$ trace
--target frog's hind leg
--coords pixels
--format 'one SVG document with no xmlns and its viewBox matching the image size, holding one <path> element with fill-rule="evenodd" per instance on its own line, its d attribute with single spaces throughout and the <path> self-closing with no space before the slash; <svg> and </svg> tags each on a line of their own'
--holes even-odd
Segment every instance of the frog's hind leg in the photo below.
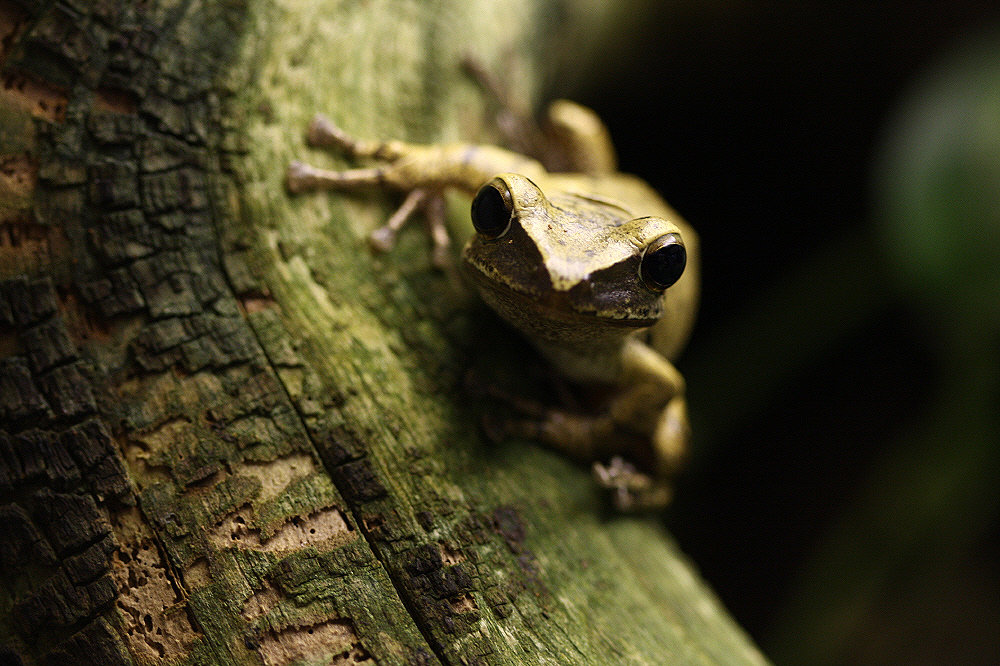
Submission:
<svg viewBox="0 0 1000 666">
<path fill-rule="evenodd" d="M 549 106 L 543 124 L 543 130 L 552 148 L 560 157 L 562 164 L 555 165 L 555 170 L 575 171 L 595 176 L 611 174 L 617 171 L 617 156 L 607 127 L 597 114 L 589 108 L 568 100 L 561 99 L 553 101 Z"/>
<path fill-rule="evenodd" d="M 550 156 L 545 146 L 545 139 L 530 107 L 522 102 L 526 97 L 513 95 L 504 81 L 485 68 L 484 64 L 471 55 L 466 55 L 462 62 L 463 69 L 479 86 L 496 107 L 495 122 L 505 141 L 506 146 L 513 150 L 537 158 L 551 170 L 551 164 L 546 160 Z"/>
<path fill-rule="evenodd" d="M 617 157 L 607 127 L 594 111 L 577 103 L 562 99 L 552 101 L 540 123 L 535 117 L 531 108 L 520 102 L 524 97 L 512 94 L 505 82 L 486 69 L 481 62 L 467 55 L 463 62 L 465 70 L 493 100 L 498 108 L 496 123 L 511 148 L 540 160 L 550 172 L 578 172 L 596 176 L 614 173 L 617 169 Z"/>
</svg>

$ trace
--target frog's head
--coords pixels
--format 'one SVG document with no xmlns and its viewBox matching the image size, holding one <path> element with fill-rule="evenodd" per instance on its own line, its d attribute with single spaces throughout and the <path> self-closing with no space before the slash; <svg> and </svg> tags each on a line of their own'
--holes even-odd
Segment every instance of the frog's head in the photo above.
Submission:
<svg viewBox="0 0 1000 666">
<path fill-rule="evenodd" d="M 472 220 L 477 232 L 464 249 L 464 264 L 485 300 L 507 320 L 530 335 L 552 337 L 592 328 L 639 328 L 653 325 L 663 313 L 664 293 L 682 276 L 686 262 L 686 251 L 679 227 L 660 217 L 634 217 L 618 203 L 571 191 L 551 192 L 548 198 L 532 180 L 516 174 L 501 174 L 482 187 L 472 203 Z"/>
</svg>

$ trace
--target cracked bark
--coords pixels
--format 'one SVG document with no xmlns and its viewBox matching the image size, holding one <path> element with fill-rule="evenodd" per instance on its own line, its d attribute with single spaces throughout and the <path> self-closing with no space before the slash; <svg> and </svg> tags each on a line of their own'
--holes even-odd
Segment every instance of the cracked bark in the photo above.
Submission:
<svg viewBox="0 0 1000 666">
<path fill-rule="evenodd" d="M 308 116 L 321 109 L 361 136 L 421 139 L 490 137 L 488 106 L 457 65 L 467 51 L 508 72 L 514 85 L 538 78 L 538 34 L 555 28 L 532 3 L 447 3 L 431 16 L 420 2 L 363 3 L 63 2 L 0 2 L 3 82 L 0 114 L 0 533 L 0 662 L 82 664 L 537 663 L 761 662 L 761 658 L 653 520 L 610 516 L 585 471 L 528 443 L 486 445 L 461 380 L 472 363 L 487 370 L 529 353 L 472 300 L 451 273 L 431 270 L 424 238 L 406 232 L 396 253 L 377 258 L 362 250 L 365 235 L 390 209 L 385 197 L 286 196 L 281 185 L 284 163 L 305 153 L 301 133 Z"/>
</svg>

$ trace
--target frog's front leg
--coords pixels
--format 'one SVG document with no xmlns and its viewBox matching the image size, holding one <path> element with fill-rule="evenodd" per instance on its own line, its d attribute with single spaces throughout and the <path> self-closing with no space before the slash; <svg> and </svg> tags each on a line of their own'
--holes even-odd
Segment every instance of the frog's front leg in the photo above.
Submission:
<svg viewBox="0 0 1000 666">
<path fill-rule="evenodd" d="M 673 493 L 668 482 L 669 475 L 642 471 L 635 464 L 637 458 L 650 459 L 650 442 L 648 433 L 635 433 L 629 425 L 617 422 L 612 410 L 594 414 L 584 414 L 539 404 L 493 390 L 490 396 L 506 402 L 519 412 L 519 417 L 503 418 L 490 416 L 484 419 L 484 425 L 490 437 L 497 442 L 512 437 L 537 441 L 577 461 L 592 464 L 593 475 L 598 484 L 612 491 L 612 500 L 618 511 L 631 512 L 663 509 L 669 502 Z M 656 461 L 648 461 L 647 467 L 655 467 Z M 605 460 L 609 463 L 596 462 Z"/>
<path fill-rule="evenodd" d="M 419 209 L 425 213 L 434 247 L 433 263 L 440 267 L 448 262 L 450 243 L 445 221 L 444 189 L 453 187 L 472 193 L 497 173 L 508 171 L 532 174 L 544 174 L 541 164 L 522 155 L 491 146 L 464 144 L 416 144 L 397 141 L 375 142 L 354 138 L 323 116 L 317 115 L 310 124 L 307 133 L 307 143 L 312 146 L 335 149 L 354 158 L 376 162 L 373 166 L 339 171 L 323 169 L 298 161 L 289 164 L 286 174 L 286 186 L 292 194 L 321 189 L 352 191 L 365 188 L 379 187 L 406 192 L 403 203 L 384 225 L 371 233 L 369 240 L 374 249 L 385 252 L 393 248 L 398 232 Z"/>
<path fill-rule="evenodd" d="M 611 464 L 594 463 L 594 477 L 600 484 L 615 491 L 615 501 L 618 508 L 626 511 L 662 507 L 669 501 L 670 493 L 669 479 L 679 470 L 686 458 L 690 433 L 684 389 L 684 378 L 667 359 L 638 339 L 633 338 L 625 343 L 622 353 L 623 369 L 622 392 L 612 401 L 609 411 L 614 421 L 623 428 L 644 433 L 652 460 L 647 473 L 623 461 L 612 460 Z"/>
<path fill-rule="evenodd" d="M 402 169 L 395 164 L 417 150 L 401 142 L 367 142 L 352 137 L 321 115 L 317 115 L 310 123 L 307 133 L 307 142 L 310 146 L 333 148 L 353 157 L 379 160 L 384 163 L 374 167 L 335 171 L 318 168 L 299 161 L 290 162 L 286 175 L 286 186 L 290 192 L 295 193 L 318 189 L 353 190 L 369 187 L 390 187 L 407 192 L 403 202 L 384 224 L 370 233 L 368 242 L 375 251 L 387 252 L 395 246 L 397 235 L 409 219 L 419 210 L 423 210 L 433 244 L 432 262 L 435 267 L 442 267 L 448 263 L 450 240 L 446 227 L 443 185 L 423 184 L 406 169 Z"/>
<path fill-rule="evenodd" d="M 520 415 L 513 418 L 490 417 L 486 421 L 487 430 L 493 439 L 500 440 L 512 436 L 538 441 L 578 461 L 592 464 L 594 479 L 602 486 L 612 491 L 612 498 L 617 510 L 631 512 L 663 509 L 673 496 L 670 480 L 683 464 L 690 435 L 682 376 L 667 359 L 634 337 L 625 342 L 621 352 L 622 371 L 617 392 L 601 411 L 594 413 L 584 413 L 536 403 L 487 385 L 486 390 L 490 397 L 506 403 Z"/>
<path fill-rule="evenodd" d="M 668 402 L 648 442 L 654 459 L 651 472 L 642 471 L 620 454 L 613 456 L 607 465 L 596 461 L 592 467 L 594 477 L 598 484 L 613 491 L 616 508 L 624 512 L 661 509 L 669 503 L 672 495 L 672 487 L 669 481 L 679 469 L 686 455 L 687 442 L 690 434 L 686 411 L 686 402 L 682 397 L 675 397 Z"/>
</svg>

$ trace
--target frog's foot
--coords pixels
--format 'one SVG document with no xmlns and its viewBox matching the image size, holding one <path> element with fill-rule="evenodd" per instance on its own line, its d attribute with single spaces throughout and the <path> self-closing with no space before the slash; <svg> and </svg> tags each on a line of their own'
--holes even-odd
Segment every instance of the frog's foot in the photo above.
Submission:
<svg viewBox="0 0 1000 666">
<path fill-rule="evenodd" d="M 402 204 L 383 225 L 369 234 L 369 242 L 374 251 L 388 252 L 394 247 L 399 232 L 418 210 L 424 213 L 433 245 L 432 262 L 435 267 L 443 269 L 450 261 L 450 240 L 447 230 L 443 188 L 416 187 L 394 176 L 394 162 L 400 159 L 405 151 L 404 144 L 397 142 L 373 142 L 359 140 L 349 135 L 324 116 L 318 115 L 311 120 L 305 139 L 310 146 L 332 148 L 351 156 L 379 160 L 381 164 L 371 167 L 338 171 L 323 169 L 298 161 L 290 162 L 286 172 L 286 188 L 294 194 L 312 190 L 327 189 L 350 191 L 367 187 L 390 187 L 408 192 Z"/>
<path fill-rule="evenodd" d="M 352 190 L 374 186 L 385 186 L 392 162 L 400 158 L 402 147 L 398 142 L 372 142 L 359 140 L 349 135 L 324 116 L 316 115 L 310 123 L 306 135 L 307 144 L 316 147 L 334 148 L 351 157 L 373 158 L 386 163 L 372 167 L 335 171 L 318 168 L 299 161 L 290 162 L 286 172 L 286 187 L 292 193 L 321 189 Z"/>
<path fill-rule="evenodd" d="M 612 491 L 612 501 L 618 510 L 624 512 L 632 512 L 661 509 L 669 503 L 672 495 L 670 488 L 665 484 L 656 482 L 648 475 L 638 471 L 635 467 L 619 456 L 614 456 L 607 465 L 595 462 L 592 467 L 593 475 L 598 484 Z"/>
<path fill-rule="evenodd" d="M 399 208 L 390 216 L 384 225 L 372 231 L 369 237 L 369 245 L 378 252 L 388 252 L 394 248 L 399 232 L 419 208 L 423 213 L 433 245 L 431 260 L 435 268 L 445 268 L 450 262 L 450 237 L 447 230 L 445 202 L 442 191 L 423 188 L 418 188 L 410 191 Z"/>
<path fill-rule="evenodd" d="M 384 225 L 374 230 L 369 236 L 369 242 L 372 248 L 380 252 L 390 251 L 394 247 L 399 232 L 418 209 L 424 213 L 433 245 L 432 262 L 435 267 L 442 268 L 448 265 L 450 257 L 450 237 L 447 230 L 444 198 L 441 189 L 416 188 L 409 191 L 402 204 L 389 218 Z M 291 193 L 299 193 L 311 190 L 324 189 L 351 190 L 362 187 L 382 184 L 382 171 L 377 168 L 340 171 L 325 170 L 294 160 L 289 164 L 286 174 L 286 186 Z"/>
</svg>

